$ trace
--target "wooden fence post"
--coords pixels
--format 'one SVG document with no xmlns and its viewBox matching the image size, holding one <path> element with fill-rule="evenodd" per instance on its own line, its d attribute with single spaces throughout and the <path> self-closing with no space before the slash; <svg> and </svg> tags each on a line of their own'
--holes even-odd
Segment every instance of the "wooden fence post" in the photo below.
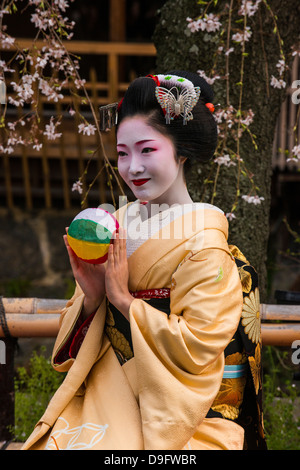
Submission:
<svg viewBox="0 0 300 470">
<path fill-rule="evenodd" d="M 6 337 L 6 338 L 1 339 L 1 351 L 5 353 L 1 355 L 4 362 L 1 359 L 0 370 L 0 442 L 13 440 L 14 436 L 14 410 L 15 406 L 14 401 L 14 355 L 16 342 L 15 338 Z"/>
</svg>

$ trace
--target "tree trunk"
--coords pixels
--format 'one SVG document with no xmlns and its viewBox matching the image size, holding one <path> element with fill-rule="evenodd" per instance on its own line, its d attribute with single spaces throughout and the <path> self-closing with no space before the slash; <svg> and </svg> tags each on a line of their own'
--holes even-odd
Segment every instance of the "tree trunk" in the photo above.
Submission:
<svg viewBox="0 0 300 470">
<path fill-rule="evenodd" d="M 237 218 L 230 221 L 230 230 L 229 243 L 237 245 L 258 272 L 260 280 L 261 301 L 266 302 L 267 273 L 266 268 L 267 250 L 269 235 L 269 219 L 271 192 L 272 160 L 272 150 L 276 123 L 282 101 L 287 90 L 274 89 L 270 84 L 271 75 L 278 76 L 276 65 L 280 57 L 279 53 L 278 38 L 274 32 L 274 24 L 273 19 L 265 4 L 261 3 L 258 12 L 246 20 L 252 31 L 252 36 L 246 44 L 246 54 L 244 65 L 244 80 L 242 108 L 246 110 L 251 108 L 255 115 L 250 128 L 256 137 L 257 151 L 254 147 L 248 134 L 244 132 L 240 142 L 240 155 L 249 171 L 253 173 L 259 196 L 265 198 L 260 205 L 250 204 L 240 198 L 235 214 Z M 194 18 L 200 15 L 200 7 L 195 0 L 168 0 L 161 10 L 159 20 L 153 38 L 157 51 L 157 73 L 163 73 L 173 69 L 189 70 L 195 72 L 201 68 L 208 76 L 212 66 L 214 45 L 211 41 L 212 35 L 204 32 L 188 33 L 186 17 Z M 272 10 L 277 17 L 277 23 L 283 43 L 283 49 L 287 59 L 291 60 L 291 48 L 299 39 L 300 7 L 299 0 L 272 0 L 271 5 Z M 221 165 L 216 194 L 213 203 L 221 208 L 226 213 L 230 212 L 235 199 L 237 179 L 237 168 Z M 193 201 L 212 201 L 213 186 L 203 194 L 203 181 L 217 171 L 217 165 L 213 163 L 196 165 L 187 182 Z M 229 68 L 229 89 L 230 103 L 238 110 L 240 73 L 241 63 L 240 45 L 231 43 L 230 47 L 234 46 L 234 52 L 230 53 Z M 220 103 L 222 109 L 226 104 L 226 80 L 217 80 L 214 85 L 215 98 L 214 103 Z M 248 177 L 240 176 L 240 195 L 248 195 L 251 186 Z M 239 2 L 235 0 L 232 21 L 232 28 L 241 27 L 235 20 L 242 18 L 237 13 Z M 226 0 L 219 0 L 217 6 L 208 11 L 217 14 L 225 8 Z"/>
</svg>

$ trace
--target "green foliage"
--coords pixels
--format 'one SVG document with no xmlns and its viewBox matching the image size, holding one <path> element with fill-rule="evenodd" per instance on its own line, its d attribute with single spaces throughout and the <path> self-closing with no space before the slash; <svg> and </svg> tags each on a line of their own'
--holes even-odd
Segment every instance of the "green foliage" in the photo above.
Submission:
<svg viewBox="0 0 300 470">
<path fill-rule="evenodd" d="M 266 436 L 269 450 L 300 450 L 299 432 L 300 428 L 300 417 L 296 418 L 297 410 L 300 406 L 299 394 L 295 385 L 291 380 L 293 369 L 285 365 L 289 360 L 287 351 L 281 351 L 276 348 L 268 346 L 264 350 L 264 367 L 263 384 L 264 400 L 263 405 Z M 50 359 L 45 358 L 45 349 L 43 346 L 39 352 L 33 352 L 28 368 L 20 367 L 16 370 L 15 387 L 15 440 L 21 442 L 25 441 L 44 412 L 51 398 L 62 382 L 65 375 L 57 372 L 51 367 Z"/>
<path fill-rule="evenodd" d="M 76 284 L 74 278 L 70 278 L 72 279 L 66 279 L 65 281 L 66 289 L 64 295 L 64 299 L 69 299 L 73 296 L 76 286 Z"/>
<path fill-rule="evenodd" d="M 64 378 L 64 374 L 59 373 L 54 370 L 51 365 L 50 360 L 45 357 L 45 349 L 43 346 L 39 353 L 34 351 L 30 360 L 28 370 L 24 367 L 19 367 L 16 372 L 15 385 L 15 428 L 14 433 L 16 441 L 24 442 L 31 433 L 34 427 L 43 414 L 51 398 L 62 382 Z"/>
<path fill-rule="evenodd" d="M 268 346 L 265 350 L 265 360 L 267 364 L 268 372 L 263 375 L 263 381 L 264 403 L 263 401 L 264 422 L 268 446 L 269 450 L 300 450 L 300 425 L 299 410 L 300 404 L 299 395 L 296 385 L 291 381 L 292 369 L 285 366 L 284 362 L 287 358 L 287 351 L 280 351 L 275 348 Z"/>
<path fill-rule="evenodd" d="M 3 296 L 6 297 L 26 297 L 28 294 L 29 290 L 31 287 L 31 282 L 29 279 L 21 278 L 14 278 L 0 283 L 0 292 L 1 290 Z"/>
</svg>

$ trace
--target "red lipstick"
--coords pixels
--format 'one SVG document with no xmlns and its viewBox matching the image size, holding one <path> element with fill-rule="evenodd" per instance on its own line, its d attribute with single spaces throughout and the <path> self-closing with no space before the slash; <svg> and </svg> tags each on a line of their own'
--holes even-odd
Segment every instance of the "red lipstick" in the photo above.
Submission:
<svg viewBox="0 0 300 470">
<path fill-rule="evenodd" d="M 144 179 L 132 180 L 133 184 L 136 186 L 140 186 L 144 184 L 148 181 L 150 180 L 150 178 L 148 179 Z"/>
</svg>

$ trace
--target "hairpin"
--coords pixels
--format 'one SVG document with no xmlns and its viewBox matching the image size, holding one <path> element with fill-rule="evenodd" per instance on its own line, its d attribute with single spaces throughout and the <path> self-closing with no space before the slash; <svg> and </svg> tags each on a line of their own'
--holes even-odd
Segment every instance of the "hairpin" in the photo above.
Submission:
<svg viewBox="0 0 300 470">
<path fill-rule="evenodd" d="M 117 124 L 118 112 L 118 107 L 119 103 L 118 102 L 107 105 L 99 107 L 100 119 L 100 130 L 103 131 L 110 130 L 113 126 Z"/>
<path fill-rule="evenodd" d="M 205 103 L 205 106 L 213 113 L 215 109 L 215 108 L 214 104 L 210 103 Z"/>
<path fill-rule="evenodd" d="M 193 119 L 192 110 L 198 101 L 201 91 L 200 87 L 195 87 L 191 81 L 185 78 L 174 75 L 156 75 L 160 85 L 171 85 L 171 88 L 166 88 L 163 86 L 157 86 L 155 90 L 155 95 L 165 115 L 167 125 L 176 117 L 182 116 L 184 125 L 189 121 Z"/>
</svg>

